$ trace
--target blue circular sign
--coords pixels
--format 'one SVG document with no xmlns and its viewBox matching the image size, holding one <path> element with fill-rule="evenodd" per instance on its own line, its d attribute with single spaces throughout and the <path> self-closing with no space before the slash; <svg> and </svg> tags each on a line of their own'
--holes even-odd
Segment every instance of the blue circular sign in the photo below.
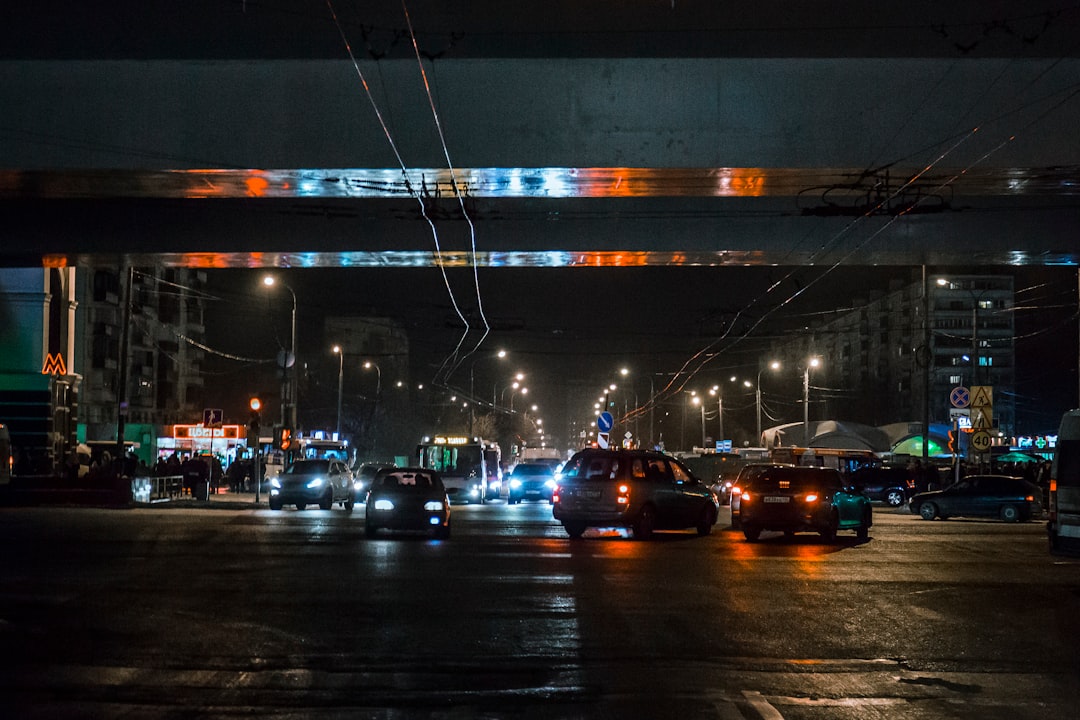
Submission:
<svg viewBox="0 0 1080 720">
<path fill-rule="evenodd" d="M 613 428 L 613 417 L 610 413 L 605 411 L 598 416 L 597 425 L 600 432 L 607 433 Z"/>
<path fill-rule="evenodd" d="M 957 408 L 967 408 L 970 402 L 970 396 L 968 388 L 961 386 L 953 388 L 950 394 L 950 401 L 953 406 Z"/>
</svg>

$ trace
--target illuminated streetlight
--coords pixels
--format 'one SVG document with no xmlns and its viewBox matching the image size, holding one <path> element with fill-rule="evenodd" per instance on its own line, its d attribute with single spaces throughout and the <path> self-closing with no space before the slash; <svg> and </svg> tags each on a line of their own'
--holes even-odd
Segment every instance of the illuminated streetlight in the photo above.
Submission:
<svg viewBox="0 0 1080 720">
<path fill-rule="evenodd" d="M 343 369 L 344 351 L 339 345 L 335 345 L 332 349 L 334 353 L 339 355 L 338 391 L 337 398 L 337 413 L 336 432 L 339 439 L 341 436 L 342 399 L 343 397 Z"/>
<path fill-rule="evenodd" d="M 819 357 L 815 356 L 809 358 L 804 369 L 803 389 L 804 389 L 803 399 L 804 407 L 804 447 L 809 447 L 809 432 L 808 405 L 809 383 L 809 372 L 811 368 L 817 368 L 821 365 L 821 361 Z"/>
<path fill-rule="evenodd" d="M 295 428 L 297 417 L 296 347 L 297 343 L 297 301 L 296 294 L 290 286 L 283 282 L 280 284 L 289 291 L 292 297 L 291 334 L 290 348 L 282 363 L 282 367 L 285 372 L 281 404 L 281 420 L 283 425 Z M 266 275 L 263 279 L 264 286 L 273 287 L 278 282 L 273 275 Z"/>
<path fill-rule="evenodd" d="M 762 404 L 761 377 L 762 373 L 765 368 L 759 369 L 757 377 L 756 392 L 757 426 L 757 434 L 758 442 L 761 443 L 762 429 Z M 768 368 L 774 371 L 779 370 L 781 366 L 779 361 L 774 360 L 768 363 Z"/>
</svg>

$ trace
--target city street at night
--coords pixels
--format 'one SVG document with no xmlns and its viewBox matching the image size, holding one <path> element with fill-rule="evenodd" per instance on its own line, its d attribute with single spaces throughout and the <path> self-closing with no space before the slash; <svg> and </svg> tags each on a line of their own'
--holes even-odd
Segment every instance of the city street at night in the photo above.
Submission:
<svg viewBox="0 0 1080 720">
<path fill-rule="evenodd" d="M 616 530 L 592 530 L 571 542 L 546 503 L 455 506 L 449 541 L 409 535 L 364 537 L 364 508 L 272 512 L 262 505 L 218 499 L 119 509 L 29 507 L 1 509 L 0 647 L 4 660 L 2 704 L 8 717 L 421 717 L 822 719 L 829 718 L 1061 718 L 1075 716 L 1080 679 L 1080 561 L 1047 553 L 1044 522 L 925 521 L 903 509 L 875 508 L 875 524 L 866 543 L 843 531 L 833 545 L 812 534 L 766 533 L 754 544 L 730 527 L 727 507 L 710 537 L 698 538 L 692 531 L 663 533 L 644 543 Z"/>
</svg>

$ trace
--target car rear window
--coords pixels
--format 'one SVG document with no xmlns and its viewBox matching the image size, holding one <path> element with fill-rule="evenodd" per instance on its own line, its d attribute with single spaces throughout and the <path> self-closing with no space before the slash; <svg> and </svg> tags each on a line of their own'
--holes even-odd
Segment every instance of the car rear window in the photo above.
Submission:
<svg viewBox="0 0 1080 720">
<path fill-rule="evenodd" d="M 378 485 L 389 488 L 400 487 L 407 487 L 430 488 L 436 485 L 432 476 L 426 473 L 402 472 L 394 472 L 384 475 L 377 483 Z"/>
<path fill-rule="evenodd" d="M 835 473 L 825 472 L 808 472 L 795 470 L 775 469 L 763 473 L 753 480 L 753 489 L 759 493 L 777 491 L 789 491 L 799 492 L 814 489 L 835 489 L 841 485 Z"/>
</svg>

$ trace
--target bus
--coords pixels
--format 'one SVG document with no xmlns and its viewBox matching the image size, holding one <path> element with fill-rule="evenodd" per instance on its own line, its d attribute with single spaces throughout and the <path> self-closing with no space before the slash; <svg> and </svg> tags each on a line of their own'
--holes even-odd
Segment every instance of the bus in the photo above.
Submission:
<svg viewBox="0 0 1080 720">
<path fill-rule="evenodd" d="M 771 449 L 771 462 L 784 463 L 802 466 L 811 466 L 824 467 L 838 470 L 841 474 L 846 475 L 865 467 L 879 467 L 883 464 L 880 457 L 870 450 L 850 449 L 822 448 L 779 447 Z"/>
<path fill-rule="evenodd" d="M 1051 471 L 1049 487 L 1049 508 L 1047 528 L 1051 553 L 1066 551 L 1075 552 L 1080 550 L 1080 408 L 1065 413 L 1061 419 Z"/>
<path fill-rule="evenodd" d="M 501 474 L 498 457 L 491 446 L 497 449 L 498 445 L 476 437 L 448 434 L 425 437 L 418 446 L 416 455 L 420 467 L 433 470 L 439 473 L 452 503 L 476 502 L 485 503 L 489 497 L 489 488 Z M 488 463 L 495 465 L 489 469 Z M 495 493 L 500 492 L 496 486 Z"/>
</svg>

